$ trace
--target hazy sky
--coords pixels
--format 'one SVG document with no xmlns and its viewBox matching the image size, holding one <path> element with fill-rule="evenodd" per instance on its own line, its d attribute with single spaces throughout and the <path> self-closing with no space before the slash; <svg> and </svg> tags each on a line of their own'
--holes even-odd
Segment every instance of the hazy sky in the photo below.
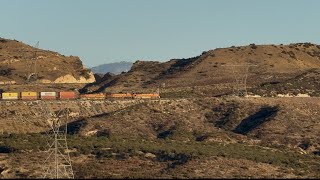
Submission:
<svg viewBox="0 0 320 180">
<path fill-rule="evenodd" d="M 251 43 L 262 44 L 286 44 L 294 42 L 310 42 L 320 44 L 320 25 L 319 21 L 320 15 L 320 0 L 315 0 L 0 0 L 0 37 L 18 40 L 28 44 L 33 45 L 40 41 L 40 48 L 56 51 L 62 54 L 79 56 L 88 67 L 100 64 L 119 61 L 153 60 L 166 61 L 175 58 L 186 58 L 196 56 L 205 51 L 219 47 L 226 47 L 234 45 L 247 45 Z"/>
</svg>

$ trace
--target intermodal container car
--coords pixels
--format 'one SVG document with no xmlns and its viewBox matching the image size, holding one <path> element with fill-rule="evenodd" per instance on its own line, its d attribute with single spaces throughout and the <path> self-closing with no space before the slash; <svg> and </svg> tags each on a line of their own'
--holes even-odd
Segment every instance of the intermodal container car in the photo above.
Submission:
<svg viewBox="0 0 320 180">
<path fill-rule="evenodd" d="M 158 94 L 133 94 L 133 97 L 136 98 L 147 99 L 160 98 L 160 95 Z"/>
<path fill-rule="evenodd" d="M 82 99 L 105 99 L 105 94 L 101 93 L 97 93 L 99 94 L 81 94 L 80 97 Z"/>
<path fill-rule="evenodd" d="M 57 97 L 57 93 L 55 92 L 40 92 L 40 99 L 45 100 L 55 100 Z"/>
<path fill-rule="evenodd" d="M 60 92 L 59 95 L 59 99 L 63 100 L 70 99 L 76 99 L 76 93 L 72 91 L 68 91 L 70 92 Z"/>
<path fill-rule="evenodd" d="M 36 92 L 21 92 L 21 99 L 24 100 L 37 100 L 38 98 L 38 93 Z"/>
<path fill-rule="evenodd" d="M 130 93 L 120 93 L 122 94 L 118 93 L 116 94 L 106 94 L 106 98 L 132 98 L 132 94 Z"/>
<path fill-rule="evenodd" d="M 4 92 L 6 93 L 2 93 L 2 99 L 5 100 L 18 100 L 19 98 L 19 93 L 15 92 Z"/>
</svg>

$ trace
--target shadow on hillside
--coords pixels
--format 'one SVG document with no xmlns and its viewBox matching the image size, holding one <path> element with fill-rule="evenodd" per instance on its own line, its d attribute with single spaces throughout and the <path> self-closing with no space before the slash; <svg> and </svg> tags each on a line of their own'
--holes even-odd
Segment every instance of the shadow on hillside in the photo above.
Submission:
<svg viewBox="0 0 320 180">
<path fill-rule="evenodd" d="M 6 146 L 1 145 L 0 148 L 0 153 L 6 154 L 14 152 L 14 149 L 12 147 Z"/>
<path fill-rule="evenodd" d="M 192 159 L 192 156 L 182 153 L 168 153 L 164 151 L 161 150 L 156 153 L 156 160 L 159 162 L 168 162 L 167 167 L 160 171 L 163 173 L 171 169 L 175 169 L 177 166 L 186 164 L 188 161 Z"/>
<path fill-rule="evenodd" d="M 78 134 L 80 132 L 81 128 L 82 128 L 88 124 L 86 123 L 88 123 L 86 119 L 82 118 L 81 119 L 71 122 L 67 124 L 67 134 L 71 135 Z M 62 132 L 64 132 L 66 128 L 65 124 L 59 127 L 59 130 Z M 42 134 L 50 134 L 54 133 L 52 132 L 53 130 L 51 129 L 45 132 L 40 133 Z"/>
<path fill-rule="evenodd" d="M 87 121 L 84 119 L 79 119 L 79 120 L 71 122 L 67 124 L 67 134 L 73 135 L 74 134 L 78 134 L 80 132 L 81 128 L 82 128 L 87 125 Z"/>
<path fill-rule="evenodd" d="M 251 115 L 245 119 L 241 121 L 241 122 L 233 131 L 233 132 L 245 135 L 247 134 L 262 124 L 268 121 L 269 121 L 276 116 L 278 111 L 279 111 L 279 107 L 275 106 L 276 107 L 264 107 L 262 108 L 257 112 Z"/>
</svg>

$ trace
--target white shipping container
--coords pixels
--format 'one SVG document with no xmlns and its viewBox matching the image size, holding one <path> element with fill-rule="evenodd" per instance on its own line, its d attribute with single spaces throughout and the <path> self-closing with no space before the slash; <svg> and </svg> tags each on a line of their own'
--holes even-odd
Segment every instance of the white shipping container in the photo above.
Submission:
<svg viewBox="0 0 320 180">
<path fill-rule="evenodd" d="M 40 92 L 40 96 L 43 97 L 45 96 L 56 97 L 56 92 Z"/>
</svg>

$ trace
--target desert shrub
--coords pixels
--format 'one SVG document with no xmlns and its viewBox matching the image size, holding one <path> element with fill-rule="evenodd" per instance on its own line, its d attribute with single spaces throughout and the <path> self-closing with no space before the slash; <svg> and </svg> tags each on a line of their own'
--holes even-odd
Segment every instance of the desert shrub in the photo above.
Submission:
<svg viewBox="0 0 320 180">
<path fill-rule="evenodd" d="M 294 52 L 293 51 L 289 51 L 288 54 L 291 58 L 297 59 Z"/>
<path fill-rule="evenodd" d="M 98 131 L 96 135 L 98 137 L 109 137 L 110 135 L 110 134 L 109 130 L 105 129 Z"/>
<path fill-rule="evenodd" d="M 308 48 L 312 46 L 314 45 L 310 43 L 305 43 L 302 45 L 306 48 Z"/>
<path fill-rule="evenodd" d="M 298 146 L 303 149 L 306 150 L 312 145 L 311 141 L 308 139 L 304 139 Z"/>
<path fill-rule="evenodd" d="M 12 75 L 12 71 L 15 69 L 12 68 L 0 67 L 0 76 L 8 76 Z"/>
<path fill-rule="evenodd" d="M 87 79 L 91 78 L 90 77 L 90 72 L 92 72 L 88 69 L 83 69 L 82 71 L 81 69 L 80 75 L 86 78 Z"/>
<path fill-rule="evenodd" d="M 14 151 L 15 150 L 11 147 L 5 146 L 0 146 L 0 153 L 10 153 Z"/>
<path fill-rule="evenodd" d="M 254 44 L 250 44 L 250 47 L 253 49 L 257 49 L 257 46 L 253 43 Z"/>
<path fill-rule="evenodd" d="M 316 150 L 318 151 L 314 151 L 313 154 L 319 156 L 320 156 L 320 150 Z"/>
<path fill-rule="evenodd" d="M 206 134 L 204 135 L 196 135 L 195 140 L 201 142 L 208 138 L 210 136 Z"/>
<path fill-rule="evenodd" d="M 176 129 L 176 128 L 177 127 L 173 126 L 167 130 L 163 131 L 159 133 L 158 132 L 157 138 L 161 139 L 165 139 L 173 135 L 173 134 Z"/>
<path fill-rule="evenodd" d="M 309 52 L 307 52 L 307 54 L 313 57 L 314 56 L 313 53 Z"/>
</svg>

